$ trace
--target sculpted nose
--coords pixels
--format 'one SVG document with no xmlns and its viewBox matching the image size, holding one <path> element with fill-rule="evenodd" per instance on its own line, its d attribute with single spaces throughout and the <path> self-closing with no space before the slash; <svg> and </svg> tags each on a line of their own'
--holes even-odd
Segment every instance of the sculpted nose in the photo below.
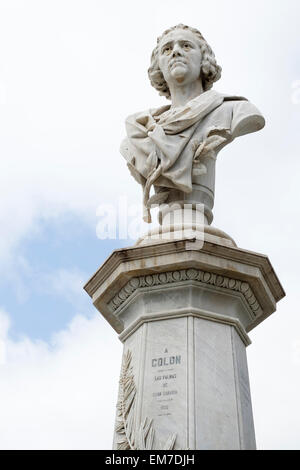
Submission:
<svg viewBox="0 0 300 470">
<path fill-rule="evenodd" d="M 174 57 L 179 56 L 183 55 L 182 54 L 180 46 L 175 44 L 175 47 L 174 45 L 172 56 Z"/>
</svg>

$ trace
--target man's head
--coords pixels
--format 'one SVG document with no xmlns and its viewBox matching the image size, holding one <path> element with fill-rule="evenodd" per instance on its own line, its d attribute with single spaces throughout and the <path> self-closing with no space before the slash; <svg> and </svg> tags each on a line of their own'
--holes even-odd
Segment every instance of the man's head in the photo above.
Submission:
<svg viewBox="0 0 300 470">
<path fill-rule="evenodd" d="M 180 24 L 165 31 L 157 40 L 157 45 L 152 54 L 151 59 L 151 64 L 148 73 L 152 85 L 162 95 L 170 99 L 170 92 L 168 84 L 174 79 L 178 83 L 187 83 L 200 78 L 202 82 L 203 90 L 206 91 L 212 88 L 214 82 L 218 80 L 221 76 L 221 68 L 217 63 L 213 51 L 198 30 L 182 24 Z"/>
</svg>

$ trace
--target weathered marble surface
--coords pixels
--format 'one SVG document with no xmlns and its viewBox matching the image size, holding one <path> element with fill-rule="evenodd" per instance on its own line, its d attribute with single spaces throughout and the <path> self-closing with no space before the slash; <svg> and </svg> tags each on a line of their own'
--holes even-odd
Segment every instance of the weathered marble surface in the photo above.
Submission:
<svg viewBox="0 0 300 470">
<path fill-rule="evenodd" d="M 267 256 L 241 249 L 220 244 L 218 239 L 216 244 L 211 239 L 203 243 L 193 239 L 170 242 L 160 243 L 153 245 L 145 245 L 116 250 L 112 254 L 86 284 L 85 289 L 92 299 L 95 306 L 110 323 L 115 330 L 120 333 L 129 326 L 129 322 L 110 306 L 112 299 L 120 293 L 130 280 L 138 277 L 169 272 L 175 272 L 185 269 L 197 269 L 217 275 L 248 283 L 260 306 L 262 313 L 255 319 L 249 318 L 249 322 L 244 324 L 245 331 L 250 331 L 269 316 L 276 311 L 276 303 L 286 295 Z M 143 315 L 144 309 L 138 311 L 137 315 Z M 152 285 L 141 287 L 147 290 Z M 138 295 L 138 289 L 131 295 Z M 129 301 L 124 294 L 125 302 Z M 232 292 L 226 288 L 227 293 Z M 171 285 L 176 287 L 176 282 Z"/>
<path fill-rule="evenodd" d="M 146 322 L 125 340 L 124 355 L 129 349 L 133 356 L 133 371 L 137 388 L 137 395 L 135 412 L 136 428 L 136 436 L 139 431 L 139 425 L 146 417 L 153 420 L 153 428 L 155 432 L 154 449 L 161 449 L 161 443 L 165 443 L 171 435 L 176 435 L 175 449 L 224 450 L 233 449 L 255 449 L 255 438 L 245 345 L 234 326 L 189 315 Z M 114 448 L 116 448 L 120 437 L 117 432 L 114 437 Z"/>
<path fill-rule="evenodd" d="M 131 357 L 127 371 L 133 387 L 131 439 L 139 449 L 146 443 L 156 449 L 169 445 L 168 449 L 255 449 L 255 440 L 246 354 L 246 347 L 251 343 L 248 333 L 276 310 L 276 304 L 285 294 L 267 257 L 231 246 L 222 245 L 219 239 L 201 242 L 191 239 L 152 245 L 143 245 L 115 251 L 88 282 L 85 288 L 97 308 L 119 334 L 124 346 L 124 361 Z M 114 445 L 116 449 L 124 437 L 120 432 L 120 417 L 118 413 Z M 124 395 L 120 384 L 119 408 Z M 144 436 L 145 429 L 149 429 L 148 438 Z"/>
</svg>

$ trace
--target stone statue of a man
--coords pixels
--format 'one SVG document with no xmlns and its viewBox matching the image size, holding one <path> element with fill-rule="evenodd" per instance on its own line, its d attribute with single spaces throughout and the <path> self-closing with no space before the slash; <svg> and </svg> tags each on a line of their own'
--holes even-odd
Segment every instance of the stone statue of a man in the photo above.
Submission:
<svg viewBox="0 0 300 470">
<path fill-rule="evenodd" d="M 243 97 L 224 95 L 211 89 L 213 85 L 221 76 L 221 68 L 217 63 L 213 51 L 198 30 L 184 25 L 180 24 L 165 31 L 157 41 L 157 45 L 152 54 L 151 65 L 148 72 L 151 83 L 162 95 L 171 100 L 171 105 L 134 114 L 126 119 L 127 138 L 121 144 L 121 151 L 133 176 L 143 187 L 144 221 L 151 223 L 150 208 L 152 204 L 169 203 L 173 201 L 187 201 L 187 195 L 193 194 L 191 201 L 204 203 L 206 223 L 212 223 L 212 210 L 214 198 L 215 162 L 218 152 L 237 137 L 260 130 L 264 127 L 265 121 L 258 109 Z M 156 194 L 150 198 L 150 191 L 153 186 Z"/>
</svg>

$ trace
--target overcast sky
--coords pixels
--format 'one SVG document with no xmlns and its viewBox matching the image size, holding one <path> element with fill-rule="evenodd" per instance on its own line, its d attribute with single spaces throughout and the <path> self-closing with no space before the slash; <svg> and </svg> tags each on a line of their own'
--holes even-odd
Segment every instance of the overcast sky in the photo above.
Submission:
<svg viewBox="0 0 300 470">
<path fill-rule="evenodd" d="M 214 87 L 220 92 L 245 96 L 259 108 L 266 118 L 267 126 L 262 132 L 241 138 L 222 151 L 218 158 L 214 224 L 232 236 L 240 247 L 268 255 L 288 295 L 278 305 L 278 311 L 250 334 L 253 343 L 247 350 L 258 449 L 300 449 L 300 374 L 299 253 L 299 194 L 300 44 L 299 37 L 300 5 L 298 0 L 217 0 L 213 2 L 154 0 L 149 3 L 133 0 L 103 2 L 99 0 L 0 0 L 0 213 L 1 223 L 0 252 L 0 448 L 79 448 L 106 449 L 111 447 L 122 348 L 115 332 L 95 310 L 82 287 L 113 249 L 133 244 L 133 240 L 99 240 L 95 232 L 100 217 L 95 214 L 100 204 L 116 204 L 122 196 L 135 203 L 141 199 L 140 189 L 131 177 L 119 152 L 119 145 L 125 134 L 124 119 L 128 114 L 167 103 L 150 85 L 147 75 L 150 56 L 157 37 L 167 28 L 181 22 L 199 28 L 212 47 L 223 70 L 223 77 Z"/>
</svg>

